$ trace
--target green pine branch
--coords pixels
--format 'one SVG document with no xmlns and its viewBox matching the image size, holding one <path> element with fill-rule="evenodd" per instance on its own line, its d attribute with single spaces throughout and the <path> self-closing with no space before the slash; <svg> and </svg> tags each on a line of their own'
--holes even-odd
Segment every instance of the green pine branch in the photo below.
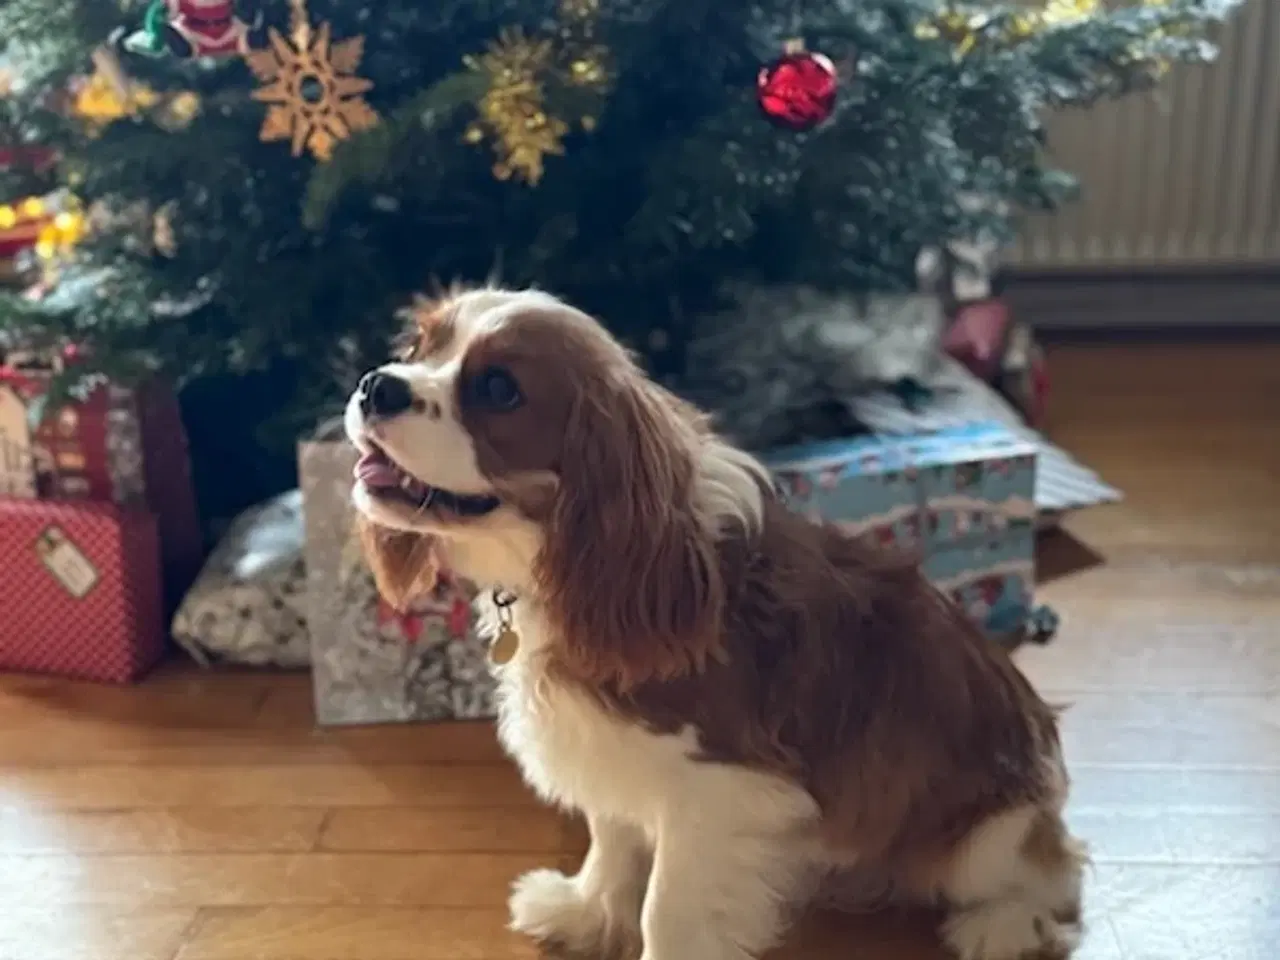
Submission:
<svg viewBox="0 0 1280 960">
<path fill-rule="evenodd" d="M 398 107 L 371 129 L 359 133 L 340 145 L 329 162 L 317 166 L 308 182 L 303 203 L 303 223 L 312 230 L 321 229 L 344 193 L 356 185 L 370 186 L 390 180 L 402 166 L 407 149 L 424 149 L 429 145 L 437 149 L 458 149 L 455 145 L 441 143 L 443 131 L 453 129 L 452 121 L 457 111 L 478 101 L 485 91 L 485 78 L 477 72 L 461 71 L 447 76 Z"/>
</svg>

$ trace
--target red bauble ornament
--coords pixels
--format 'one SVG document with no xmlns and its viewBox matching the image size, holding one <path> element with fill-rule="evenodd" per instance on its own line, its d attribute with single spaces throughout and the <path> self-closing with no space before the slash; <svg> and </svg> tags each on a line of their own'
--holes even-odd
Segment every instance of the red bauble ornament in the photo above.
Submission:
<svg viewBox="0 0 1280 960">
<path fill-rule="evenodd" d="M 775 124 L 793 131 L 809 130 L 827 119 L 834 109 L 839 79 L 835 64 L 824 55 L 806 51 L 799 42 L 788 44 L 782 57 L 760 70 L 757 82 L 757 99 L 764 116 Z"/>
</svg>

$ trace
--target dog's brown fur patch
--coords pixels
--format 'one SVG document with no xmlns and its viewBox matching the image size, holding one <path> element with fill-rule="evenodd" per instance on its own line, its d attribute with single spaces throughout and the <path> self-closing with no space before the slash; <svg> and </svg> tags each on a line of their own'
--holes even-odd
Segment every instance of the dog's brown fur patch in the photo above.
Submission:
<svg viewBox="0 0 1280 960">
<path fill-rule="evenodd" d="M 1021 805 L 1045 803 L 1062 780 L 1054 713 L 1035 693 L 1004 652 L 924 579 L 913 559 L 854 540 L 833 527 L 815 525 L 770 500 L 761 537 L 733 537 L 718 545 L 716 576 L 725 594 L 716 643 L 728 656 L 707 661 L 702 669 L 625 689 L 615 684 L 589 688 L 613 710 L 658 730 L 674 731 L 690 724 L 699 731 L 705 760 L 754 766 L 800 783 L 820 803 L 824 841 L 909 888 L 921 886 L 972 829 L 994 815 Z M 1037 836 L 1039 856 L 1063 851 L 1061 835 Z M 571 677 L 578 671 L 571 659 L 561 667 Z"/>
</svg>

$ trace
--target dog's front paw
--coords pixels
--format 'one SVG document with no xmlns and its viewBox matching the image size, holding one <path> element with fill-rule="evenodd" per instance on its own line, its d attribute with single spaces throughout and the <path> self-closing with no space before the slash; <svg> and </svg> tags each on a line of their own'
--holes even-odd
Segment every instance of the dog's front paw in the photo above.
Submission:
<svg viewBox="0 0 1280 960">
<path fill-rule="evenodd" d="M 1074 951 L 1080 941 L 1082 932 L 1078 912 L 1065 916 L 1055 916 L 1048 910 L 1017 900 L 991 902 L 953 913 L 944 924 L 942 930 L 943 937 L 959 960 L 1066 960 Z"/>
<path fill-rule="evenodd" d="M 601 899 L 584 897 L 575 879 L 555 870 L 539 869 L 525 874 L 515 882 L 509 902 L 512 929 L 544 942 L 559 946 L 575 953 L 591 953 L 614 952 L 624 949 L 631 939 L 625 927 L 616 924 L 624 918 L 611 918 L 605 903 Z"/>
</svg>

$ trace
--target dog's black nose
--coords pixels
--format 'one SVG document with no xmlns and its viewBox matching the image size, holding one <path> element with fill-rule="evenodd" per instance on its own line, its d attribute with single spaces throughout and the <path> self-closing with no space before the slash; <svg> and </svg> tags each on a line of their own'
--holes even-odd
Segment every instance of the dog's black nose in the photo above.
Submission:
<svg viewBox="0 0 1280 960">
<path fill-rule="evenodd" d="M 392 417 L 410 409 L 414 398 L 409 383 L 402 378 L 380 371 L 373 371 L 363 376 L 358 385 L 359 400 L 361 412 L 366 416 Z"/>
</svg>

